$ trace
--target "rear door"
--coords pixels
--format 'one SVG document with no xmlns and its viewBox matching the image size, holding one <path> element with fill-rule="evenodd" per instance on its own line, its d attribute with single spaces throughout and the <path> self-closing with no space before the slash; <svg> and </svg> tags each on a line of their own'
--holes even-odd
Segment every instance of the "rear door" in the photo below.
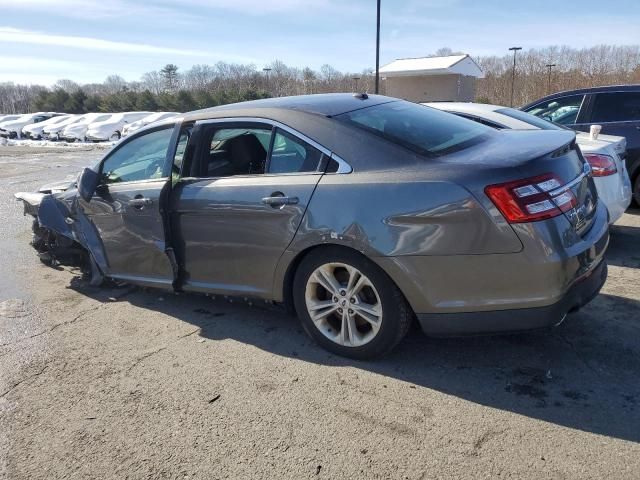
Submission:
<svg viewBox="0 0 640 480">
<path fill-rule="evenodd" d="M 612 135 L 627 137 L 627 167 L 631 176 L 634 178 L 640 168 L 640 91 L 637 92 L 616 92 L 598 93 L 595 97 L 591 111 L 590 124 L 598 124 L 602 126 L 602 133 Z"/>
<path fill-rule="evenodd" d="M 101 183 L 90 201 L 79 200 L 82 210 L 98 232 L 107 262 L 107 276 L 139 283 L 170 287 L 173 281 L 173 269 L 165 250 L 164 224 L 161 213 L 161 195 L 168 184 L 171 166 L 169 152 L 173 143 L 173 125 L 166 125 L 129 138 L 124 141 L 103 160 L 100 167 Z"/>
<path fill-rule="evenodd" d="M 208 121 L 196 125 L 191 140 L 196 143 L 194 153 L 172 195 L 172 229 L 179 238 L 178 254 L 184 275 L 182 284 L 184 289 L 205 291 L 270 298 L 275 268 L 279 259 L 295 235 L 328 159 L 329 152 L 311 141 L 283 126 L 278 127 L 266 122 Z"/>
</svg>

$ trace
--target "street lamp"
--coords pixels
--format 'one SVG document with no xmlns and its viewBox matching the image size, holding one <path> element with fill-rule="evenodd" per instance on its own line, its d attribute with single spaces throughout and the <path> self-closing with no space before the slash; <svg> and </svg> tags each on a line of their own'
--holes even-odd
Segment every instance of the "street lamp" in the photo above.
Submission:
<svg viewBox="0 0 640 480">
<path fill-rule="evenodd" d="M 361 78 L 359 77 L 352 77 L 352 81 L 353 79 L 355 83 L 354 87 L 354 92 L 357 92 L 358 90 L 358 80 Z"/>
<path fill-rule="evenodd" d="M 522 47 L 512 47 L 508 49 L 513 52 L 514 56 L 513 57 L 513 68 L 512 75 L 511 96 L 511 102 L 510 106 L 513 107 L 514 101 L 514 86 L 515 82 L 516 62 L 516 55 L 517 51 L 522 50 Z"/>
<path fill-rule="evenodd" d="M 267 89 L 268 91 L 270 87 L 269 82 L 269 73 L 272 69 L 273 68 L 266 67 L 262 69 L 265 73 L 266 77 L 266 81 Z"/>
<path fill-rule="evenodd" d="M 552 68 L 558 65 L 554 64 L 547 64 L 546 66 L 548 69 L 548 83 L 547 94 L 550 94 L 551 92 L 551 76 Z"/>
<path fill-rule="evenodd" d="M 381 0 L 377 0 L 377 19 L 376 42 L 376 62 L 375 85 L 375 94 L 379 94 L 379 64 L 380 42 L 380 20 L 381 4 Z"/>
</svg>

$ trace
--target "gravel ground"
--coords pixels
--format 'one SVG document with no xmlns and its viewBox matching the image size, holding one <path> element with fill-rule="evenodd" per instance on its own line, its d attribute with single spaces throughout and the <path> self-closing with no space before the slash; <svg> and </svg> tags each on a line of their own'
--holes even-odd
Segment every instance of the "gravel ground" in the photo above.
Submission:
<svg viewBox="0 0 640 480">
<path fill-rule="evenodd" d="M 609 278 L 601 295 L 555 330 L 520 335 L 455 339 L 429 339 L 414 330 L 393 354 L 377 362 L 354 362 L 327 354 L 306 337 L 296 320 L 273 307 L 253 306 L 195 295 L 176 295 L 135 288 L 94 289 L 85 284 L 74 271 L 41 266 L 28 244 L 31 224 L 11 195 L 69 175 L 100 158 L 104 151 L 94 147 L 30 149 L 0 146 L 0 251 L 3 255 L 0 285 L 0 479 L 97 478 L 328 478 L 551 478 L 638 479 L 640 473 L 640 211 L 631 211 L 612 229 Z"/>
</svg>

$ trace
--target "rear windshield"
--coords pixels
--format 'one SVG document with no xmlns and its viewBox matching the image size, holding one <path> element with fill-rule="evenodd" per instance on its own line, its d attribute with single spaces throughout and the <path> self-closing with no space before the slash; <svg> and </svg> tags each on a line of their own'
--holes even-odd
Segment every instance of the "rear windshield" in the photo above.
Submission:
<svg viewBox="0 0 640 480">
<path fill-rule="evenodd" d="M 481 124 L 444 112 L 425 106 L 402 101 L 398 101 L 372 106 L 338 115 L 334 118 L 379 136 L 389 141 L 403 146 L 421 155 L 434 156 L 442 155 L 463 149 L 485 140 L 493 130 Z"/>
<path fill-rule="evenodd" d="M 540 129 L 547 130 L 563 130 L 566 128 L 555 124 L 542 118 L 536 116 L 522 111 L 510 108 L 504 108 L 502 109 L 496 110 L 496 112 L 512 118 L 516 119 L 534 126 Z"/>
</svg>

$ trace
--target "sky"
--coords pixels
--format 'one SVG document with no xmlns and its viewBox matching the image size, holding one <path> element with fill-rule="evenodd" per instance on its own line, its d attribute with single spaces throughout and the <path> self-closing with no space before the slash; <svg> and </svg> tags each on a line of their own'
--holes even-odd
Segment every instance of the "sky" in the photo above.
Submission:
<svg viewBox="0 0 640 480">
<path fill-rule="evenodd" d="M 0 0 L 0 82 L 53 85 L 61 77 L 82 83 L 101 82 L 109 75 L 117 74 L 130 81 L 138 80 L 144 72 L 160 69 L 166 63 L 175 63 L 183 72 L 195 64 L 214 64 L 219 61 L 254 64 L 260 69 L 277 58 L 290 66 L 318 68 L 326 63 L 341 71 L 356 72 L 375 68 L 375 40 L 376 0 L 19 0 Z M 476 56 L 505 54 L 510 46 L 533 48 L 554 45 L 566 45 L 579 48 L 601 44 L 640 45 L 640 5 L 637 0 L 436 0 L 382 0 L 381 66 L 397 58 L 425 56 L 444 46 Z"/>
</svg>

